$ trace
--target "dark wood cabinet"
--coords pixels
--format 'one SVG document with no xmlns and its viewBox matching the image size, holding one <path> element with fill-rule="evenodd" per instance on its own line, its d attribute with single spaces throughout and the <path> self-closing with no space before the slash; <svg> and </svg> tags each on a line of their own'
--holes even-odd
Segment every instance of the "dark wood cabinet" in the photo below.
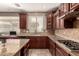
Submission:
<svg viewBox="0 0 79 59">
<path fill-rule="evenodd" d="M 47 45 L 47 37 L 45 36 L 32 36 L 28 38 L 30 38 L 30 49 L 34 48 L 39 49 L 46 49 L 47 47 L 46 43 Z"/>
<path fill-rule="evenodd" d="M 78 13 L 77 13 L 79 10 L 79 3 L 64 3 L 60 4 L 60 5 L 56 11 L 56 12 L 53 13 L 53 19 L 52 17 L 53 21 L 51 26 L 47 26 L 48 28 L 52 26 L 52 27 L 55 31 L 55 29 L 59 29 L 68 28 L 65 26 L 68 25 L 68 24 L 70 23 L 68 23 L 63 20 L 68 19 L 70 20 L 70 18 L 74 18 L 75 16 L 75 19 L 78 15 Z M 73 25 L 69 25 L 70 29 Z M 68 20 L 68 22 L 69 22 L 69 21 Z M 49 22 L 49 24 L 50 24 L 50 23 Z M 72 23 L 71 22 L 71 24 L 72 24 Z M 66 25 L 65 25 L 65 24 L 66 24 Z"/>
<path fill-rule="evenodd" d="M 63 48 L 61 48 L 62 47 L 52 40 L 52 39 L 54 39 L 53 37 L 51 40 L 48 36 L 27 36 L 26 38 L 31 40 L 22 47 L 21 50 L 18 51 L 15 55 L 15 56 L 28 56 L 28 53 L 29 53 L 29 49 L 49 49 L 49 50 L 52 56 L 70 56 L 70 54 L 67 53 Z M 21 38 L 23 38 L 22 36 Z M 25 37 L 24 37 L 25 38 Z"/>
<path fill-rule="evenodd" d="M 53 24 L 54 28 L 55 29 L 59 29 L 59 24 L 60 22 L 58 21 L 61 21 L 57 18 L 59 18 L 58 11 L 54 14 L 54 26 Z"/>
<path fill-rule="evenodd" d="M 70 10 L 70 3 L 63 3 L 63 10 L 64 14 L 67 14 Z"/>
<path fill-rule="evenodd" d="M 27 15 L 23 13 L 21 13 L 19 14 L 20 20 L 20 29 L 26 29 L 27 21 L 26 23 L 27 18 L 26 20 L 27 16 L 26 18 Z"/>
<path fill-rule="evenodd" d="M 67 15 L 70 10 L 70 3 L 62 3 L 59 7 L 54 13 L 52 12 L 48 12 L 47 17 L 47 30 L 51 32 L 51 30 L 54 34 L 54 30 L 57 29 L 61 29 L 65 28 L 64 25 L 64 19 L 65 15 Z"/>
<path fill-rule="evenodd" d="M 59 8 L 59 10 L 60 16 L 61 16 L 68 13 L 70 10 L 70 3 L 62 3 Z"/>
<path fill-rule="evenodd" d="M 20 51 L 20 56 L 28 56 L 29 52 L 29 41 Z"/>
<path fill-rule="evenodd" d="M 49 50 L 52 56 L 55 56 L 55 44 L 50 38 L 49 40 Z"/>
<path fill-rule="evenodd" d="M 56 56 L 69 56 L 69 55 L 66 51 L 56 44 Z"/>
<path fill-rule="evenodd" d="M 70 56 L 70 54 L 69 54 L 62 48 L 55 42 L 49 38 L 49 47 L 48 47 L 50 52 L 52 56 Z M 53 39 L 54 39 L 54 38 L 53 37 Z"/>
<path fill-rule="evenodd" d="M 52 12 L 48 12 L 47 15 L 47 29 L 50 33 L 53 29 L 53 13 Z"/>
<path fill-rule="evenodd" d="M 62 3 L 59 8 L 59 16 L 62 16 L 64 13 L 64 7 Z"/>
<path fill-rule="evenodd" d="M 56 29 L 60 29 L 60 20 L 58 19 L 56 19 Z"/>
<path fill-rule="evenodd" d="M 54 29 L 64 29 L 65 28 L 64 25 L 64 19 L 67 17 L 65 17 L 68 13 L 70 10 L 70 3 L 62 3 L 55 13 L 54 14 L 53 18 L 54 22 L 53 20 L 54 26 L 53 24 Z"/>
<path fill-rule="evenodd" d="M 63 19 L 59 19 L 59 29 L 64 29 L 65 28 L 64 25 L 64 19 L 62 18 Z"/>
<path fill-rule="evenodd" d="M 38 39 L 37 37 L 38 44 L 38 48 L 45 48 L 43 49 L 47 48 L 46 45 L 47 41 L 46 43 L 47 40 L 47 37 L 39 37 Z"/>
<path fill-rule="evenodd" d="M 24 47 L 24 55 L 27 56 L 28 56 L 29 52 L 29 41 Z"/>
<path fill-rule="evenodd" d="M 37 43 L 38 45 L 37 38 L 35 37 L 29 37 L 30 41 L 30 48 L 29 46 L 30 50 L 32 48 L 38 48 Z"/>
<path fill-rule="evenodd" d="M 79 8 L 79 3 L 70 3 L 70 10 L 72 10 L 72 11 L 76 9 L 77 8 Z"/>
<path fill-rule="evenodd" d="M 14 56 L 28 56 L 29 52 L 29 42 L 25 44 Z"/>
<path fill-rule="evenodd" d="M 54 19 L 54 24 L 53 25 L 54 29 L 60 29 L 64 28 L 64 19 L 63 18 L 59 18 L 59 9 L 54 15 L 53 21 Z"/>
<path fill-rule="evenodd" d="M 60 17 L 66 14 L 70 11 L 70 4 L 68 3 L 62 3 L 58 9 L 59 9 L 59 15 Z"/>
</svg>

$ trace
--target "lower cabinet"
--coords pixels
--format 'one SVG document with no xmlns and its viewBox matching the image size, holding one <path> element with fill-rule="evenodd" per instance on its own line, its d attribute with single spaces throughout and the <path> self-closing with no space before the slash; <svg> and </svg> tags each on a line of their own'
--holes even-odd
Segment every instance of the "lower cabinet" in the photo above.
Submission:
<svg viewBox="0 0 79 59">
<path fill-rule="evenodd" d="M 20 51 L 20 56 L 28 56 L 29 50 L 29 41 Z"/>
<path fill-rule="evenodd" d="M 24 56 L 28 56 L 29 52 L 29 41 L 24 47 Z"/>
<path fill-rule="evenodd" d="M 38 45 L 37 38 L 35 37 L 29 37 L 30 41 L 30 48 L 29 46 L 30 50 L 32 48 L 38 48 L 37 43 Z"/>
<path fill-rule="evenodd" d="M 56 44 L 56 56 L 70 56 L 70 54 L 69 54 L 63 49 Z"/>
<path fill-rule="evenodd" d="M 67 53 L 67 52 L 54 42 L 52 41 L 54 40 L 49 39 L 49 50 L 52 56 L 69 56 L 71 55 Z"/>
<path fill-rule="evenodd" d="M 52 56 L 55 56 L 55 44 L 50 38 L 49 40 L 49 50 Z"/>
<path fill-rule="evenodd" d="M 46 49 L 47 47 L 46 43 L 47 45 L 47 37 L 45 36 L 33 36 L 31 37 L 30 38 L 30 47 L 28 48 L 33 49 Z"/>
<path fill-rule="evenodd" d="M 49 49 L 50 52 L 52 56 L 70 56 L 70 54 L 69 54 L 56 43 L 51 39 L 46 36 L 32 36 L 28 37 L 30 40 L 20 51 L 16 53 L 16 56 L 20 55 L 21 56 L 27 56 L 29 51 L 29 49 Z"/>
</svg>

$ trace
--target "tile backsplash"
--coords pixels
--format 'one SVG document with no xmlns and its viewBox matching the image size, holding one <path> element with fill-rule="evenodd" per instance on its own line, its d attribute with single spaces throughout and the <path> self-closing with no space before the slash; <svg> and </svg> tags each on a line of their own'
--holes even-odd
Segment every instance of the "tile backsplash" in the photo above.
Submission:
<svg viewBox="0 0 79 59">
<path fill-rule="evenodd" d="M 0 13 L 0 35 L 9 35 L 10 31 L 16 31 L 17 33 L 20 32 L 19 25 L 19 17 L 18 13 Z"/>
<path fill-rule="evenodd" d="M 66 38 L 66 39 L 73 40 L 79 42 L 79 29 L 60 29 L 62 30 L 57 30 L 55 31 L 55 35 Z"/>
</svg>

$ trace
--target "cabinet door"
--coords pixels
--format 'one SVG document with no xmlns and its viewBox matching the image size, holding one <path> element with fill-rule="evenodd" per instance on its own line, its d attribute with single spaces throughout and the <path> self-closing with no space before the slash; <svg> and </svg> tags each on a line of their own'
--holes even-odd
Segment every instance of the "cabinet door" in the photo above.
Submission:
<svg viewBox="0 0 79 59">
<path fill-rule="evenodd" d="M 63 4 L 64 12 L 65 13 L 67 13 L 70 9 L 69 5 L 70 7 L 70 4 L 69 3 L 65 3 Z"/>
<path fill-rule="evenodd" d="M 76 3 L 70 3 L 70 7 L 71 9 L 78 4 Z"/>
<path fill-rule="evenodd" d="M 62 3 L 59 8 L 60 12 L 59 11 L 60 15 L 61 17 L 64 13 L 64 7 Z"/>
<path fill-rule="evenodd" d="M 70 4 L 68 3 L 62 3 L 59 8 L 59 10 L 60 16 L 65 15 L 70 9 Z"/>
<path fill-rule="evenodd" d="M 56 56 L 69 56 L 69 54 L 63 49 L 57 45 L 56 46 Z"/>
<path fill-rule="evenodd" d="M 78 5 L 79 7 L 79 3 L 70 3 L 70 9 L 73 10 L 77 8 L 79 8 Z"/>
<path fill-rule="evenodd" d="M 38 41 L 36 37 L 32 37 L 28 38 L 30 39 L 30 47 L 28 47 L 33 49 L 34 48 L 38 48 Z"/>
<path fill-rule="evenodd" d="M 29 52 L 29 41 L 24 47 L 24 56 L 28 56 Z"/>
<path fill-rule="evenodd" d="M 60 20 L 58 19 L 56 19 L 56 29 L 59 29 L 60 27 Z"/>
<path fill-rule="evenodd" d="M 39 36 L 35 37 L 34 35 L 34 37 L 30 37 L 30 48 L 39 48 L 37 49 L 41 48 L 39 49 L 43 48 L 41 49 L 46 48 L 48 47 L 46 45 L 47 41 L 47 37 Z"/>
<path fill-rule="evenodd" d="M 65 28 L 64 27 L 64 19 L 58 19 L 60 20 L 59 27 L 61 29 Z"/>
<path fill-rule="evenodd" d="M 26 14 L 21 13 L 20 15 L 19 13 L 20 21 L 20 29 L 26 29 Z"/>
<path fill-rule="evenodd" d="M 55 44 L 50 38 L 49 42 L 50 46 L 49 44 L 49 50 L 53 57 L 54 55 L 55 57 Z"/>
<path fill-rule="evenodd" d="M 54 49 L 52 44 L 50 42 L 49 50 L 53 57 L 54 53 Z"/>
<path fill-rule="evenodd" d="M 53 16 L 52 12 L 51 12 L 47 14 L 47 30 L 50 31 L 53 29 Z"/>
<path fill-rule="evenodd" d="M 38 45 L 37 43 L 38 47 L 38 48 L 43 49 L 47 48 L 46 47 L 46 43 L 47 39 L 46 37 L 38 37 L 37 39 L 38 41 Z"/>
<path fill-rule="evenodd" d="M 27 56 L 29 51 L 29 41 L 28 43 L 24 45 L 20 51 L 20 56 Z"/>
</svg>

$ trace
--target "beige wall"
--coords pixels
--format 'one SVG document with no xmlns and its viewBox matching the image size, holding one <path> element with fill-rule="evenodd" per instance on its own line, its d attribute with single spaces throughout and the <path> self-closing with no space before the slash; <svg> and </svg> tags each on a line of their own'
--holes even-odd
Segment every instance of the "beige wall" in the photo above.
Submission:
<svg viewBox="0 0 79 59">
<path fill-rule="evenodd" d="M 11 31 L 16 31 L 18 33 L 20 31 L 19 28 L 19 17 L 18 13 L 0 13 L 0 33 L 9 33 Z"/>
</svg>

